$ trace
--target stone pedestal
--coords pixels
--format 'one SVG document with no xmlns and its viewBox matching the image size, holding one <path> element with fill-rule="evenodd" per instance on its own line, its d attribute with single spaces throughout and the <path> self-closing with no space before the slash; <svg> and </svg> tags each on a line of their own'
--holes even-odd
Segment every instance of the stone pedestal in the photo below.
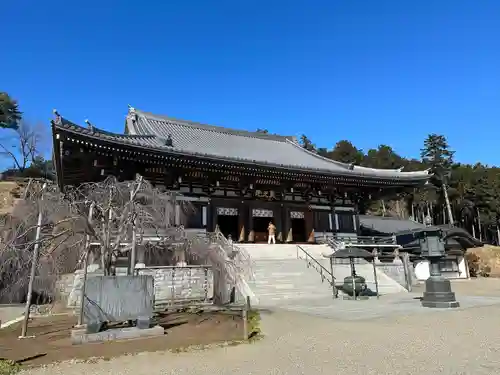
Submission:
<svg viewBox="0 0 500 375">
<path fill-rule="evenodd" d="M 436 308 L 455 308 L 460 306 L 459 302 L 456 299 L 455 294 L 451 289 L 451 284 L 449 280 L 444 278 L 441 274 L 439 267 L 438 259 L 432 259 L 429 264 L 430 270 L 430 277 L 426 280 L 425 285 L 426 286 L 421 303 L 423 307 Z"/>
<path fill-rule="evenodd" d="M 165 334 L 164 329 L 160 326 L 156 326 L 151 328 L 140 329 L 135 327 L 125 328 L 111 329 L 104 331 L 92 333 L 87 333 L 86 329 L 73 329 L 71 332 L 71 343 L 74 345 L 119 340 L 123 340 L 162 336 Z"/>
</svg>

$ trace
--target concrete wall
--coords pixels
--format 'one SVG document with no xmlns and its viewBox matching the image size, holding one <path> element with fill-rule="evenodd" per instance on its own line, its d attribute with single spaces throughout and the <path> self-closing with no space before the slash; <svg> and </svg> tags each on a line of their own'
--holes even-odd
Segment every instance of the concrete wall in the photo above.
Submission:
<svg viewBox="0 0 500 375">
<path fill-rule="evenodd" d="M 466 279 L 468 278 L 466 261 L 464 257 L 458 257 L 458 272 L 442 271 L 443 277 L 450 279 Z M 421 260 L 415 264 L 415 268 L 414 269 L 418 280 L 423 281 L 427 280 L 430 276 L 429 263 L 427 260 Z"/>
</svg>

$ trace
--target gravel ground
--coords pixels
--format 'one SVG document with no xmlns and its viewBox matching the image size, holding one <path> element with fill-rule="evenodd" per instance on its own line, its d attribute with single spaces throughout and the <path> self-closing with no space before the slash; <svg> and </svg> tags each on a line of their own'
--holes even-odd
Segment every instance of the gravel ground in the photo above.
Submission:
<svg viewBox="0 0 500 375">
<path fill-rule="evenodd" d="M 124 374 L 136 375 L 147 374 L 215 374 L 220 375 L 249 374 L 315 374 L 427 374 L 500 374 L 500 336 L 497 331 L 500 320 L 500 306 L 487 306 L 443 313 L 432 312 L 415 316 L 399 316 L 395 318 L 382 318 L 357 322 L 336 320 L 283 311 L 263 315 L 262 327 L 267 337 L 252 344 L 183 353 L 146 353 L 90 363 L 65 363 L 31 370 L 24 373 L 37 374 L 85 375 Z"/>
</svg>

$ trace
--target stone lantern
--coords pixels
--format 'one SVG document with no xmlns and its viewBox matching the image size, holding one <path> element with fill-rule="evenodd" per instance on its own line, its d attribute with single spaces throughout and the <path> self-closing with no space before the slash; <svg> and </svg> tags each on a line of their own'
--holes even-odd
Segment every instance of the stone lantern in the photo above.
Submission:
<svg viewBox="0 0 500 375">
<path fill-rule="evenodd" d="M 421 302 L 423 307 L 440 308 L 450 308 L 459 307 L 459 302 L 456 301 L 455 294 L 451 289 L 451 285 L 450 281 L 442 276 L 440 269 L 439 262 L 445 255 L 445 242 L 443 238 L 443 233 L 441 229 L 433 229 L 429 228 L 416 233 L 415 234 L 421 250 L 421 256 L 429 261 L 430 276 L 425 283 L 425 290 Z"/>
</svg>

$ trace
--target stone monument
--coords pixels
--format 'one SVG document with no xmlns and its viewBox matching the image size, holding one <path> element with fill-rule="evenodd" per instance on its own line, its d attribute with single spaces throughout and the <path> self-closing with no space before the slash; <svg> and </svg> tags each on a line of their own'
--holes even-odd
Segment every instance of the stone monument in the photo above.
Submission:
<svg viewBox="0 0 500 375">
<path fill-rule="evenodd" d="M 451 289 L 451 285 L 450 281 L 442 276 L 440 269 L 439 262 L 445 255 L 445 243 L 442 230 L 440 229 L 427 228 L 414 234 L 417 238 L 421 251 L 421 256 L 429 261 L 429 266 L 430 276 L 425 283 L 425 290 L 421 302 L 423 307 L 438 308 L 452 308 L 459 307 L 459 302 L 455 299 L 455 294 Z"/>
</svg>

